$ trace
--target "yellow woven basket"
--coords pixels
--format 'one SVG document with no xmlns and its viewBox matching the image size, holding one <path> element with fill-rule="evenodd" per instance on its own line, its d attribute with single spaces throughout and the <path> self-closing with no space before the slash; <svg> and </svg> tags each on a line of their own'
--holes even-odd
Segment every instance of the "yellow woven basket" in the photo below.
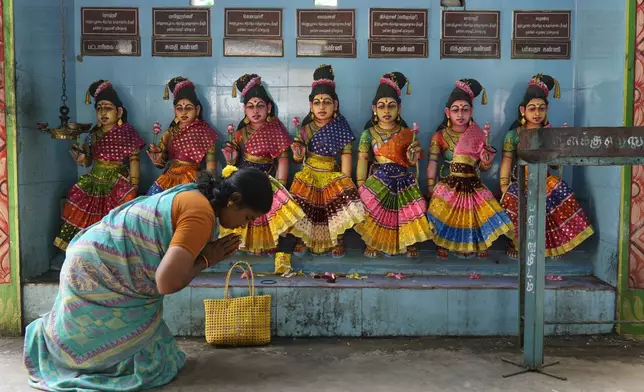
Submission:
<svg viewBox="0 0 644 392">
<path fill-rule="evenodd" d="M 205 333 L 207 343 L 214 345 L 236 346 L 241 345 L 259 345 L 268 344 L 271 339 L 271 295 L 255 296 L 255 287 L 254 276 L 251 266 L 245 262 L 237 262 L 229 269 L 225 283 L 224 299 L 204 299 L 205 315 Z M 250 276 L 248 280 L 250 296 L 234 298 L 229 298 L 229 282 L 233 271 L 236 267 L 246 272 L 242 265 L 247 267 Z"/>
</svg>

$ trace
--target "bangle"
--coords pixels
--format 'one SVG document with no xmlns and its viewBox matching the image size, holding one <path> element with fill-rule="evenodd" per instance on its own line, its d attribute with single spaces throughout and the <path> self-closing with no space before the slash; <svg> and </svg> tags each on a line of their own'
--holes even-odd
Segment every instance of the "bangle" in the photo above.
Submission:
<svg viewBox="0 0 644 392">
<path fill-rule="evenodd" d="M 500 178 L 500 184 L 503 185 L 508 185 L 510 181 L 509 178 L 505 177 L 501 177 L 503 178 Z"/>
<path fill-rule="evenodd" d="M 432 186 L 436 184 L 436 180 L 434 179 L 428 179 L 428 181 L 427 181 L 429 186 Z"/>
<path fill-rule="evenodd" d="M 198 256 L 202 257 L 205 263 L 206 267 L 203 269 L 206 269 L 210 267 L 210 264 L 206 256 L 201 253 Z"/>
</svg>

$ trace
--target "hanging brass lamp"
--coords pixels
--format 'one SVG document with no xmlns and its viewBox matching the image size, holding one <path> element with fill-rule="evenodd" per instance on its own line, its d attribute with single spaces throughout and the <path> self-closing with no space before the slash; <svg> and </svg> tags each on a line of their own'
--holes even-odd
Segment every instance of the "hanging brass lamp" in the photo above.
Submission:
<svg viewBox="0 0 644 392">
<path fill-rule="evenodd" d="M 61 24 L 61 31 L 62 49 L 61 60 L 62 93 L 61 98 L 62 104 L 59 109 L 60 117 L 60 125 L 56 128 L 49 128 L 49 124 L 45 123 L 37 122 L 38 129 L 51 135 L 52 139 L 65 140 L 76 140 L 81 134 L 86 133 L 91 129 L 92 123 L 83 123 L 69 122 L 69 109 L 66 104 L 68 98 L 66 94 L 66 61 L 65 57 L 66 45 L 65 36 L 66 38 L 66 29 L 64 0 L 60 0 Z"/>
</svg>

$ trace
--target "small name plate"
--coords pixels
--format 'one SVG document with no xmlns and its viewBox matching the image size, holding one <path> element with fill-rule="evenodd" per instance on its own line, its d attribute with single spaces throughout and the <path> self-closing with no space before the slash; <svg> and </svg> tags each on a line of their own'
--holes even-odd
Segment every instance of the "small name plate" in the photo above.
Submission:
<svg viewBox="0 0 644 392">
<path fill-rule="evenodd" d="M 441 49 L 440 58 L 464 58 L 487 59 L 500 59 L 500 43 L 498 40 L 494 41 L 482 41 L 460 40 L 441 40 Z"/>
<path fill-rule="evenodd" d="M 224 48 L 224 56 L 229 57 L 284 57 L 283 44 L 283 40 L 279 39 L 240 38 L 224 38 L 223 46 Z"/>
<path fill-rule="evenodd" d="M 159 57 L 210 57 L 212 54 L 212 43 L 211 38 L 201 38 L 197 37 L 193 38 L 170 38 L 152 37 L 152 55 Z"/>
<path fill-rule="evenodd" d="M 340 58 L 356 58 L 356 44 L 355 40 L 314 39 L 297 39 L 296 44 L 298 57 L 317 57 Z"/>
<path fill-rule="evenodd" d="M 81 39 L 81 56 L 140 56 L 141 52 L 140 37 L 87 37 L 83 36 Z"/>
<path fill-rule="evenodd" d="M 546 41 L 524 40 L 512 40 L 512 59 L 548 59 L 552 60 L 557 59 L 571 59 L 571 42 L 569 41 L 560 42 Z"/>
<path fill-rule="evenodd" d="M 408 41 L 401 42 L 397 41 L 369 40 L 369 58 L 424 58 L 428 57 L 428 40 Z"/>
</svg>

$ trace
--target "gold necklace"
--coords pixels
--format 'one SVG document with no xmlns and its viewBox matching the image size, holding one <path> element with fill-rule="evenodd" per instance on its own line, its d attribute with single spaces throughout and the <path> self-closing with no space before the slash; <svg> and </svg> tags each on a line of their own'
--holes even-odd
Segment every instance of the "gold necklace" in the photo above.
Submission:
<svg viewBox="0 0 644 392">
<path fill-rule="evenodd" d="M 458 132 L 449 127 L 445 128 L 444 128 L 448 137 L 450 138 L 452 142 L 454 142 L 458 141 L 458 140 L 463 133 L 462 132 Z"/>
<path fill-rule="evenodd" d="M 393 128 L 389 130 L 386 130 L 382 128 L 377 124 L 374 124 L 374 126 L 377 132 L 381 134 L 390 135 L 399 131 L 402 127 L 399 125 L 398 125 Z"/>
</svg>

